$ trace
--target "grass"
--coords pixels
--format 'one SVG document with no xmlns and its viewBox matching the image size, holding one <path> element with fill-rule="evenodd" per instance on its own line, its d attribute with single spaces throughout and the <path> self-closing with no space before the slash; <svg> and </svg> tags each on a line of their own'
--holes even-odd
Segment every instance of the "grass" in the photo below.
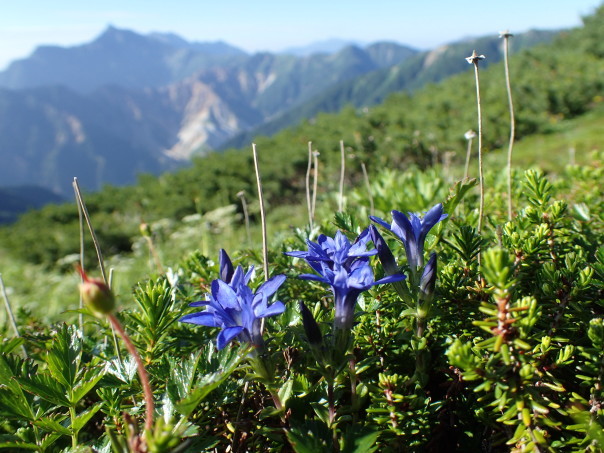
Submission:
<svg viewBox="0 0 604 453">
<path fill-rule="evenodd" d="M 569 120 L 564 120 L 552 125 L 551 133 L 531 135 L 515 143 L 513 167 L 522 168 L 539 167 L 545 172 L 558 172 L 566 165 L 570 163 L 571 158 L 570 153 L 571 148 L 575 150 L 575 164 L 587 164 L 593 151 L 602 150 L 604 136 L 602 126 L 604 122 L 604 104 L 600 104 L 593 110 L 579 117 Z M 503 153 L 493 153 L 488 157 L 487 167 L 505 165 L 505 157 Z"/>
</svg>

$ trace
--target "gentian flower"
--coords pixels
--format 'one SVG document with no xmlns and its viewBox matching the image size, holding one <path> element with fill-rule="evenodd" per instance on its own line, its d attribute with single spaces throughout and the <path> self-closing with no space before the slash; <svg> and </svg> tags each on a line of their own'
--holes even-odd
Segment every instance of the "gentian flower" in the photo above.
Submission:
<svg viewBox="0 0 604 453">
<path fill-rule="evenodd" d="M 377 254 L 377 250 L 366 251 L 366 246 L 369 239 L 368 230 L 364 230 L 352 245 L 346 236 L 339 231 L 333 239 L 324 235 L 320 235 L 317 243 L 307 241 L 309 248 L 308 252 L 298 251 L 285 253 L 291 256 L 304 258 L 308 263 L 319 275 L 311 274 L 299 275 L 301 279 L 320 281 L 331 286 L 335 304 L 335 315 L 334 326 L 336 330 L 349 330 L 353 325 L 355 305 L 359 295 L 364 291 L 375 285 L 399 281 L 406 277 L 401 274 L 394 275 L 375 281 L 372 269 L 369 263 L 369 256 Z"/>
<path fill-rule="evenodd" d="M 411 270 L 415 274 L 423 265 L 423 259 L 425 238 L 434 225 L 447 217 L 443 212 L 442 204 L 439 203 L 430 209 L 422 219 L 415 214 L 409 212 L 408 216 L 401 212 L 394 210 L 392 212 L 393 222 L 389 224 L 380 218 L 370 215 L 370 219 L 391 231 L 400 238 L 404 245 L 408 264 Z"/>
<path fill-rule="evenodd" d="M 352 245 L 348 239 L 341 231 L 337 231 L 335 239 L 322 234 L 318 238 L 317 243 L 307 240 L 308 251 L 299 251 L 285 252 L 286 255 L 305 259 L 314 270 L 321 274 L 322 268 L 320 262 L 328 263 L 329 268 L 333 269 L 334 264 L 349 266 L 358 258 L 371 256 L 377 254 L 377 250 L 366 250 L 367 244 L 370 238 L 367 228 L 357 238 Z"/>
<path fill-rule="evenodd" d="M 268 300 L 284 282 L 286 277 L 282 275 L 275 276 L 264 283 L 253 293 L 247 284 L 251 276 L 251 269 L 245 275 L 240 265 L 235 270 L 225 252 L 221 250 L 220 275 L 229 281 L 218 279 L 212 282 L 208 301 L 193 302 L 190 306 L 206 306 L 206 310 L 198 313 L 186 315 L 180 319 L 181 322 L 222 328 L 217 338 L 217 349 L 222 349 L 231 341 L 236 338 L 260 348 L 264 344 L 261 333 L 261 319 L 283 313 L 285 306 L 279 300 L 268 306 Z"/>
</svg>

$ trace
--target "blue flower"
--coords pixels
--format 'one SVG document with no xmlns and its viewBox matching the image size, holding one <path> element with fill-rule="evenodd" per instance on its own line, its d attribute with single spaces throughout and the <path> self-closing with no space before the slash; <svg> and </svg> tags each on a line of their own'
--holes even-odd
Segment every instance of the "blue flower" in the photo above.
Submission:
<svg viewBox="0 0 604 453">
<path fill-rule="evenodd" d="M 314 270 L 320 273 L 322 268 L 320 262 L 327 263 L 332 270 L 335 264 L 349 266 L 358 258 L 371 256 L 377 254 L 377 249 L 366 251 L 367 245 L 370 238 L 367 228 L 357 238 L 354 243 L 351 244 L 347 237 L 341 231 L 337 231 L 335 239 L 322 234 L 318 238 L 317 243 L 307 240 L 308 251 L 298 251 L 286 252 L 285 254 L 291 256 L 305 259 Z"/>
<path fill-rule="evenodd" d="M 367 243 L 370 239 L 368 230 L 364 230 L 352 245 L 346 236 L 338 231 L 335 238 L 331 238 L 324 235 L 319 236 L 318 243 L 307 241 L 309 248 L 308 252 L 299 251 L 286 253 L 287 255 L 304 258 L 308 263 L 319 275 L 311 274 L 300 275 L 301 279 L 320 281 L 331 286 L 335 304 L 335 313 L 334 328 L 348 331 L 353 325 L 355 305 L 359 295 L 364 291 L 375 285 L 399 281 L 406 277 L 401 274 L 394 275 L 375 281 L 372 269 L 369 262 L 369 257 L 376 254 L 377 250 L 366 250 Z"/>
<path fill-rule="evenodd" d="M 218 327 L 222 330 L 217 337 L 217 348 L 222 349 L 231 341 L 238 337 L 240 341 L 249 343 L 257 347 L 264 345 L 261 333 L 261 319 L 283 313 L 285 306 L 279 300 L 268 306 L 268 300 L 284 282 L 286 277 L 282 275 L 275 276 L 264 283 L 254 293 L 247 285 L 251 276 L 251 269 L 245 275 L 240 265 L 234 270 L 227 254 L 221 251 L 220 275 L 229 281 L 218 279 L 212 282 L 208 301 L 202 301 L 189 304 L 193 306 L 206 306 L 206 311 L 186 315 L 179 320 L 183 322 L 211 327 Z"/>
<path fill-rule="evenodd" d="M 422 219 L 415 214 L 409 212 L 408 216 L 401 212 L 394 210 L 392 212 L 393 223 L 389 224 L 380 218 L 371 216 L 370 219 L 391 231 L 402 240 L 404 245 L 408 264 L 411 270 L 415 274 L 423 265 L 423 259 L 425 238 L 430 230 L 439 222 L 447 217 L 447 214 L 443 214 L 443 205 L 439 203 L 430 209 Z"/>
</svg>

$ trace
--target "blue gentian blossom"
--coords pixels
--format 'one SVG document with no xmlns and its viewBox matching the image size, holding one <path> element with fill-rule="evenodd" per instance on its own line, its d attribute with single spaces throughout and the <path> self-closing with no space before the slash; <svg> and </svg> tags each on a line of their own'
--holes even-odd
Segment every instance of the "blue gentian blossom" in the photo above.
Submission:
<svg viewBox="0 0 604 453">
<path fill-rule="evenodd" d="M 439 203 L 430 209 L 422 219 L 418 215 L 411 213 L 407 215 L 399 211 L 393 210 L 392 213 L 393 222 L 389 224 L 380 218 L 371 215 L 370 219 L 389 230 L 401 239 L 404 245 L 408 264 L 411 270 L 415 274 L 423 265 L 424 245 L 427 234 L 436 224 L 446 218 L 448 215 L 443 213 L 443 206 Z"/>
<path fill-rule="evenodd" d="M 309 248 L 307 252 L 301 251 L 289 252 L 285 253 L 291 256 L 304 258 L 308 263 L 319 275 L 313 274 L 306 274 L 300 275 L 301 279 L 320 281 L 331 286 L 335 304 L 335 316 L 334 325 L 336 329 L 348 330 L 352 327 L 354 319 L 354 308 L 359 295 L 364 291 L 375 285 L 399 281 L 405 278 L 403 274 L 392 275 L 377 281 L 374 280 L 374 274 L 369 262 L 369 257 L 376 254 L 377 250 L 366 250 L 367 243 L 370 238 L 368 230 L 364 230 L 352 245 L 344 234 L 338 231 L 334 239 L 320 234 L 317 243 L 307 241 Z"/>
<path fill-rule="evenodd" d="M 258 288 L 255 293 L 249 288 L 248 283 L 251 277 L 251 268 L 245 275 L 241 266 L 234 269 L 227 254 L 221 251 L 220 276 L 226 280 L 218 279 L 213 281 L 211 285 L 211 292 L 207 301 L 193 302 L 190 306 L 205 306 L 207 310 L 197 313 L 186 315 L 180 319 L 181 322 L 222 328 L 217 338 L 217 349 L 222 349 L 230 342 L 236 338 L 260 348 L 264 344 L 261 331 L 261 319 L 283 313 L 285 307 L 282 302 L 278 301 L 268 306 L 268 300 L 284 282 L 286 277 L 282 275 L 275 276 L 267 281 Z"/>
</svg>

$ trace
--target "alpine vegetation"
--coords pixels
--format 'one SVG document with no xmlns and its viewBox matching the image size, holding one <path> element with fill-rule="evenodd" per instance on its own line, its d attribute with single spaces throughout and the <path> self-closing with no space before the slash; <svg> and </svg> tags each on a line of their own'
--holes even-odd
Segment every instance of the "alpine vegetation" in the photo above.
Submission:
<svg viewBox="0 0 604 453">
<path fill-rule="evenodd" d="M 9 231 L 16 245 L 30 239 L 0 278 L 9 320 L 0 325 L 0 451 L 52 453 L 342 452 L 603 452 L 604 444 L 604 206 L 601 189 L 604 172 L 600 134 L 577 150 L 577 163 L 559 166 L 547 174 L 522 163 L 533 142 L 523 142 L 530 131 L 548 130 L 547 141 L 601 124 L 604 7 L 583 28 L 569 32 L 549 51 L 510 56 L 548 70 L 514 75 L 524 93 L 517 108 L 516 151 L 511 180 L 514 214 L 510 216 L 500 149 L 510 128 L 497 115 L 489 116 L 488 155 L 483 156 L 479 142 L 480 192 L 475 179 L 467 178 L 471 133 L 464 143 L 458 131 L 469 129 L 476 120 L 467 105 L 473 86 L 462 77 L 417 94 L 394 96 L 381 107 L 320 118 L 284 135 L 284 158 L 264 140 L 262 155 L 247 156 L 225 153 L 215 166 L 208 161 L 123 193 L 113 188 L 102 199 L 89 196 L 90 212 L 78 194 L 78 206 L 50 207 L 38 214 L 45 222 Z M 449 171 L 459 179 L 451 183 L 440 164 L 430 167 L 430 155 L 453 150 L 464 156 Z M 484 99 L 505 113 L 504 84 L 492 83 Z M 80 267 L 82 307 L 78 307 L 75 265 L 97 255 L 99 272 Z M 93 240 L 78 237 L 78 209 L 85 215 Z M 11 296 L 26 283 L 31 304 L 16 304 Z M 35 304 L 61 303 L 61 314 L 49 317 Z M 315 133 L 321 154 L 321 180 L 318 176 L 318 158 L 308 140 Z M 259 199 L 239 200 L 237 193 L 253 194 L 255 172 Z M 58 297 L 51 280 L 65 282 L 68 294 Z M 504 74 L 488 68 L 481 74 L 485 83 Z M 75 226 L 57 230 L 54 223 L 72 218 Z M 119 210 L 129 195 L 136 199 L 135 208 Z M 24 267 L 25 257 L 41 255 L 44 259 Z M 116 280 L 104 279 L 105 259 Z M 69 241 L 77 243 L 76 250 L 61 254 Z M 344 173 L 342 142 L 350 158 Z M 430 123 L 443 106 L 448 115 Z M 361 162 L 372 162 L 370 179 Z M 116 226 L 131 220 L 132 232 Z M 470 57 L 477 75 L 478 53 Z M 577 70 L 577 53 L 584 64 Z"/>
</svg>

